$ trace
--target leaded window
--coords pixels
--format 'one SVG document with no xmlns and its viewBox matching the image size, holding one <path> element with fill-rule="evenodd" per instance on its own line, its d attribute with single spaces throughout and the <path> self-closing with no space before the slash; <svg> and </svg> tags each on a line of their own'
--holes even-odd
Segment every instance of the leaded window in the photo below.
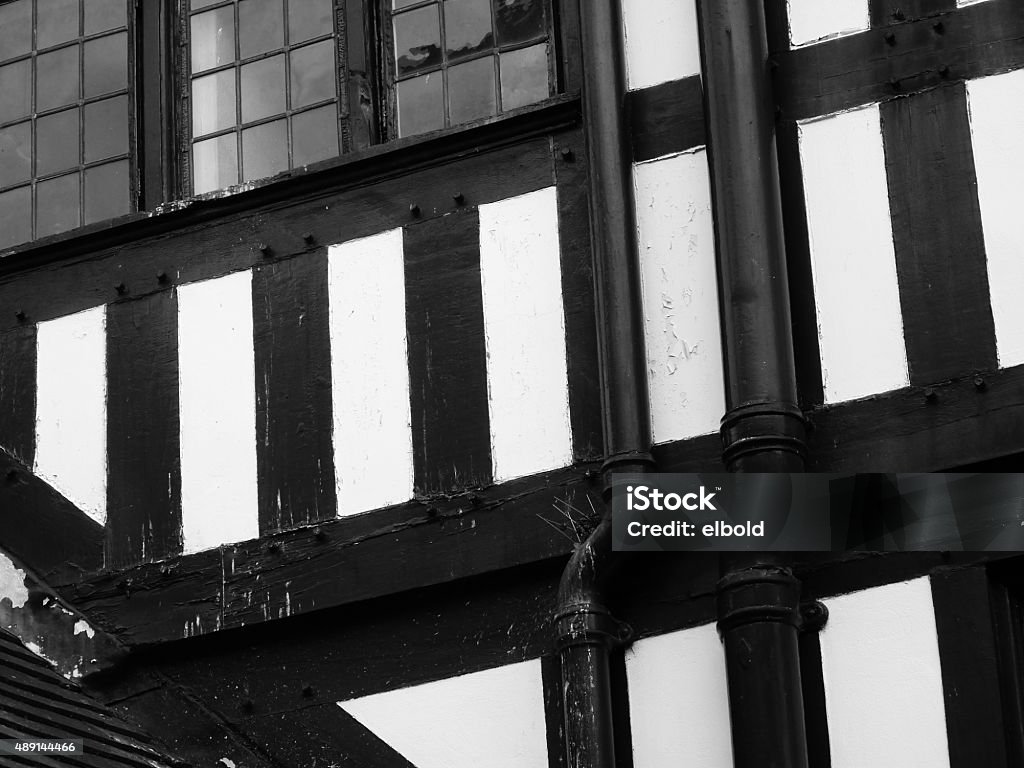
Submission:
<svg viewBox="0 0 1024 768">
<path fill-rule="evenodd" d="M 132 209 L 129 68 L 129 30 L 127 0 L 18 0 L 0 4 L 0 248 L 126 214 Z"/>
<path fill-rule="evenodd" d="M 394 128 L 399 136 L 409 136 L 497 115 L 547 99 L 552 91 L 550 40 L 545 0 L 386 0 L 391 53 L 389 65 L 392 69 Z"/>
</svg>

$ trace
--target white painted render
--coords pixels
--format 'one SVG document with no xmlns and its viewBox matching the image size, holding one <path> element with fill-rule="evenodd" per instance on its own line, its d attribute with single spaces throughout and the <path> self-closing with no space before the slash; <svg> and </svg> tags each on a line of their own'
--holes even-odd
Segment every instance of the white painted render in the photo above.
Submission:
<svg viewBox="0 0 1024 768">
<path fill-rule="evenodd" d="M 657 768 L 674 765 L 696 768 L 733 768 L 725 657 L 715 624 L 708 625 L 639 640 L 626 653 L 626 666 L 634 768 Z"/>
<path fill-rule="evenodd" d="M 944 703 L 936 625 L 929 578 L 925 577 L 828 599 L 829 619 L 820 636 L 828 727 L 833 768 L 947 768 L 949 764 Z"/>
<path fill-rule="evenodd" d="M 61 318 L 39 323 L 37 331 L 37 386 L 34 473 L 54 487 L 90 517 L 102 524 L 106 518 L 107 459 L 106 410 L 106 313 L 104 305 Z"/>
<path fill-rule="evenodd" d="M 791 46 L 797 47 L 870 29 L 870 21 L 868 0 L 788 0 L 787 5 Z"/>
<path fill-rule="evenodd" d="M 872 105 L 799 124 L 800 142 L 825 403 L 837 403 L 908 386 L 909 378 L 898 286 L 879 109 Z"/>
<path fill-rule="evenodd" d="M 5 600 L 10 601 L 10 609 L 22 608 L 29 601 L 29 591 L 25 584 L 26 574 L 13 563 L 4 553 L 0 550 L 0 604 Z"/>
<path fill-rule="evenodd" d="M 333 439 L 339 515 L 350 515 L 406 501 L 412 497 L 414 479 L 406 324 L 403 233 L 400 228 L 328 248 L 328 271 L 333 414 Z"/>
<path fill-rule="evenodd" d="M 716 432 L 725 409 L 723 365 L 709 174 L 706 150 L 700 149 L 634 165 L 634 176 L 651 417 L 654 442 L 661 443 Z"/>
<path fill-rule="evenodd" d="M 548 762 L 541 668 L 539 660 L 533 660 L 337 703 L 338 705 L 418 768 L 547 768 Z"/>
<path fill-rule="evenodd" d="M 641 89 L 701 73 L 701 65 L 697 17 L 695 0 L 623 0 L 622 6 L 628 88 L 632 90 Z"/>
<path fill-rule="evenodd" d="M 255 375 L 251 271 L 246 271 L 183 286 L 178 289 L 179 386 L 181 475 L 184 552 L 188 553 L 213 548 L 222 544 L 257 538 L 259 534 L 258 515 L 255 411 Z"/>
<path fill-rule="evenodd" d="M 569 405 L 565 323 L 563 306 L 556 188 L 551 187 L 479 207 L 480 262 L 487 368 L 488 398 L 493 475 L 496 483 L 572 464 L 572 438 Z"/>
<path fill-rule="evenodd" d="M 1021 191 L 1021 180 L 1024 176 L 1024 69 L 967 82 L 967 89 L 979 202 L 982 217 L 992 310 L 996 336 L 998 363 L 1003 368 L 1024 363 L 1024 302 L 1020 299 L 1024 291 L 1024 233 L 1021 228 L 1021 213 L 1024 209 L 1024 195 Z"/>
</svg>

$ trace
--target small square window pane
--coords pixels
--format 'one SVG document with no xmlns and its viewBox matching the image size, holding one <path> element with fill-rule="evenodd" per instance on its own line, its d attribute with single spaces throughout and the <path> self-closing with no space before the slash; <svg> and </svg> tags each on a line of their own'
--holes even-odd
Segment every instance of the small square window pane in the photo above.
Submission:
<svg viewBox="0 0 1024 768">
<path fill-rule="evenodd" d="M 10 186 L 17 183 L 29 180 L 32 175 L 31 163 L 32 155 L 31 126 L 29 121 L 0 129 L 0 187 Z"/>
<path fill-rule="evenodd" d="M 431 5 L 426 7 L 393 16 L 396 64 L 398 75 L 405 75 L 441 64 L 440 28 L 437 5 Z"/>
<path fill-rule="evenodd" d="M 234 7 L 229 6 L 196 15 L 191 18 L 191 56 L 192 72 L 198 72 L 234 61 L 235 60 Z"/>
<path fill-rule="evenodd" d="M 333 13 L 332 0 L 289 0 L 288 7 L 289 29 L 289 42 L 295 44 L 316 37 L 333 33 Z"/>
<path fill-rule="evenodd" d="M 79 0 L 40 0 L 37 4 L 37 38 L 36 47 L 38 51 L 79 37 Z"/>
<path fill-rule="evenodd" d="M 462 58 L 493 47 L 493 34 L 491 16 L 490 0 L 445 0 L 444 7 L 445 33 L 447 54 L 450 59 Z"/>
<path fill-rule="evenodd" d="M 337 156 L 339 153 L 337 108 L 333 104 L 295 115 L 292 120 L 293 167 L 300 167 Z"/>
<path fill-rule="evenodd" d="M 5 192 L 0 193 L 0 248 L 21 244 L 32 240 L 31 227 L 31 188 L 27 186 Z"/>
<path fill-rule="evenodd" d="M 28 59 L 0 67 L 0 113 L 5 121 L 18 119 L 29 115 L 32 111 L 31 98 L 31 60 Z"/>
<path fill-rule="evenodd" d="M 32 11 L 31 0 L 17 0 L 17 2 L 0 5 L 0 62 L 28 53 L 32 47 Z"/>
<path fill-rule="evenodd" d="M 84 33 L 89 35 L 126 26 L 126 0 L 84 0 Z"/>
<path fill-rule="evenodd" d="M 284 42 L 282 0 L 243 0 L 239 4 L 239 40 L 241 59 L 282 48 Z"/>
<path fill-rule="evenodd" d="M 249 181 L 266 178 L 288 169 L 287 127 L 284 119 L 242 131 L 243 161 L 243 181 Z"/>
<path fill-rule="evenodd" d="M 119 96 L 114 98 L 88 104 L 84 107 L 85 139 L 85 162 L 92 162 L 128 153 L 128 96 Z"/>
<path fill-rule="evenodd" d="M 36 175 L 43 176 L 77 167 L 80 163 L 79 138 L 80 125 L 78 108 L 74 108 L 39 118 L 36 123 L 37 142 Z"/>
<path fill-rule="evenodd" d="M 234 68 L 209 75 L 197 78 L 192 83 L 192 100 L 193 136 L 198 137 L 237 125 L 236 102 L 236 77 Z"/>
<path fill-rule="evenodd" d="M 193 147 L 193 193 L 197 195 L 238 184 L 237 134 L 232 133 L 227 135 L 198 142 Z"/>
<path fill-rule="evenodd" d="M 334 40 L 327 40 L 294 50 L 290 53 L 291 61 L 291 109 L 297 109 L 336 96 L 336 73 L 334 61 Z"/>
<path fill-rule="evenodd" d="M 247 123 L 284 112 L 286 108 L 285 69 L 285 58 L 282 54 L 241 66 L 241 104 L 242 122 Z"/>
<path fill-rule="evenodd" d="M 497 38 L 499 45 L 506 45 L 525 42 L 544 36 L 545 31 L 543 0 L 493 0 L 495 13 L 495 23 L 497 31 Z"/>
<path fill-rule="evenodd" d="M 127 160 L 123 160 L 86 169 L 84 181 L 85 223 L 88 224 L 118 217 L 130 213 L 129 165 Z"/>
<path fill-rule="evenodd" d="M 36 110 L 42 111 L 76 102 L 79 97 L 79 47 L 76 45 L 38 56 L 36 60 Z"/>
<path fill-rule="evenodd" d="M 415 4 L 422 0 L 393 0 L 393 9 L 398 10 Z"/>
<path fill-rule="evenodd" d="M 549 97 L 547 45 L 542 44 L 507 53 L 501 54 L 501 79 L 502 109 L 506 111 L 541 101 Z"/>
<path fill-rule="evenodd" d="M 218 3 L 224 0 L 191 0 L 190 7 L 193 11 L 201 9 Z"/>
<path fill-rule="evenodd" d="M 75 173 L 38 183 L 36 187 L 36 215 L 37 219 L 36 236 L 40 237 L 67 231 L 80 226 L 80 202 L 79 173 Z"/>
<path fill-rule="evenodd" d="M 397 86 L 397 96 L 399 135 L 403 137 L 423 133 L 444 127 L 442 72 L 438 72 L 400 82 Z"/>
<path fill-rule="evenodd" d="M 480 118 L 495 115 L 496 108 L 494 57 L 489 56 L 449 68 L 449 86 L 450 124 L 454 125 Z"/>
<path fill-rule="evenodd" d="M 127 33 L 119 33 L 89 41 L 84 44 L 84 89 L 86 98 L 127 89 Z"/>
</svg>

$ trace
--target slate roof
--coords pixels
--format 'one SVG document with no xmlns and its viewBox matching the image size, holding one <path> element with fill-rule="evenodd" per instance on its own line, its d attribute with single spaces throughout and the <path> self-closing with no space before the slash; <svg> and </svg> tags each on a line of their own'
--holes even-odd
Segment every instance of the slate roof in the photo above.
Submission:
<svg viewBox="0 0 1024 768">
<path fill-rule="evenodd" d="M 122 720 L 112 710 L 85 695 L 76 684 L 59 675 L 46 661 L 32 652 L 13 634 L 0 629 L 0 739 L 31 738 L 80 740 L 84 742 L 84 752 L 75 756 L 34 756 L 27 758 L 0 754 L 0 767 L 17 766 L 76 766 L 84 768 L 183 768 L 184 764 L 166 756 L 147 734 Z"/>
</svg>

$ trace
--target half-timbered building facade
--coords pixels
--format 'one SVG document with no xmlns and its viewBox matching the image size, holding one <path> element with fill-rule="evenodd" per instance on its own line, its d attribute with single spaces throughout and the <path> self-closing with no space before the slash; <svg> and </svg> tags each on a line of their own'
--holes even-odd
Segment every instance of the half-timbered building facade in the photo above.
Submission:
<svg viewBox="0 0 1024 768">
<path fill-rule="evenodd" d="M 1024 3 L 999 0 L 12 0 L 0 4 L 0 645 L 0 713 L 0 739 L 75 734 L 27 657 L 44 658 L 100 724 L 129 740 L 79 764 L 257 767 L 754 766 L 1024 767 L 1020 561 L 966 552 L 821 554 L 738 559 L 707 553 L 617 558 L 608 551 L 606 492 L 612 471 L 1020 471 L 1024 447 Z"/>
</svg>

